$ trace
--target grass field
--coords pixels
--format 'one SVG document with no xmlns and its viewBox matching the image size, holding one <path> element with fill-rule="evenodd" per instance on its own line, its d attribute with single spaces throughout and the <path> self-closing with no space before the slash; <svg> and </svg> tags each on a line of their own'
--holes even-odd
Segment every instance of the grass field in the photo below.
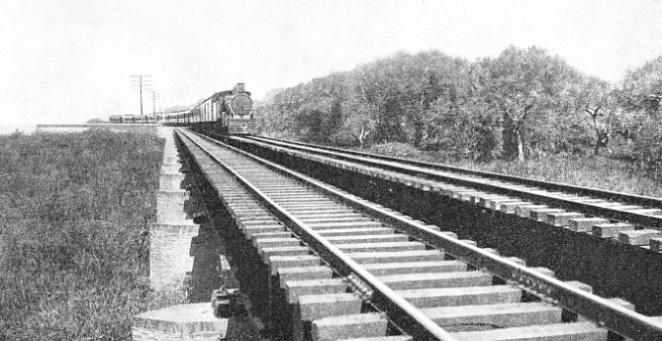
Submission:
<svg viewBox="0 0 662 341">
<path fill-rule="evenodd" d="M 168 305 L 184 303 L 185 293 L 178 289 L 156 293 L 149 289 L 148 274 L 148 224 L 155 218 L 155 193 L 164 141 L 152 136 L 91 130 L 76 134 L 56 134 L 36 133 L 29 136 L 18 134 L 0 136 L 0 340 L 130 340 L 130 319 L 134 314 Z"/>
<path fill-rule="evenodd" d="M 506 174 L 562 183 L 591 187 L 655 197 L 662 197 L 662 181 L 636 166 L 633 162 L 621 160 L 605 156 L 597 156 L 591 155 L 582 157 L 563 155 L 554 155 L 526 160 L 525 163 L 499 160 L 488 162 L 476 162 L 465 160 L 459 161 L 445 158 L 441 153 L 419 151 L 408 145 L 397 143 L 384 144 L 372 146 L 368 151 L 379 154 L 402 157 L 429 162 L 435 162 L 472 169 Z"/>
<path fill-rule="evenodd" d="M 499 161 L 484 163 L 459 162 L 456 165 L 473 169 L 495 172 L 531 178 L 589 187 L 605 189 L 615 191 L 655 197 L 662 197 L 662 183 L 630 162 L 612 159 L 604 156 L 588 156 L 583 158 L 565 157 L 552 157 L 530 160 L 524 163 Z"/>
</svg>

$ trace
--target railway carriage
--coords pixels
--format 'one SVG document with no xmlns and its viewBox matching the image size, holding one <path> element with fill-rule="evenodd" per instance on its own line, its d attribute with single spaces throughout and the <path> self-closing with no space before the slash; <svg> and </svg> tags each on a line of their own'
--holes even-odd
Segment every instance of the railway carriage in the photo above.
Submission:
<svg viewBox="0 0 662 341">
<path fill-rule="evenodd" d="M 145 115 L 111 115 L 108 122 L 118 124 L 118 123 L 127 124 L 133 123 L 140 124 L 157 124 L 156 118 L 151 116 Z"/>
<path fill-rule="evenodd" d="M 135 123 L 135 116 L 133 115 L 123 115 L 122 118 L 122 123 Z"/>
</svg>

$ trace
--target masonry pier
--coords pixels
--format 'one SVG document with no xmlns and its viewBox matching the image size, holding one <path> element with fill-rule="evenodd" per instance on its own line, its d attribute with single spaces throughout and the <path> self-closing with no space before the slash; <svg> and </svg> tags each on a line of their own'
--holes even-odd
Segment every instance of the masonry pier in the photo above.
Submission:
<svg viewBox="0 0 662 341">
<path fill-rule="evenodd" d="M 200 229 L 193 218 L 205 215 L 204 204 L 191 197 L 186 164 L 181 162 L 172 129 L 165 127 L 159 127 L 159 135 L 166 140 L 164 149 L 163 160 L 159 181 L 159 190 L 156 195 L 157 209 L 156 222 L 150 225 L 150 286 L 156 290 L 179 287 L 190 292 L 191 278 L 194 265 L 195 241 Z M 172 306 L 142 313 L 134 317 L 132 324 L 132 336 L 134 341 L 159 340 L 216 340 L 223 339 L 228 325 L 228 320 L 215 317 L 208 297 L 204 302 Z"/>
</svg>

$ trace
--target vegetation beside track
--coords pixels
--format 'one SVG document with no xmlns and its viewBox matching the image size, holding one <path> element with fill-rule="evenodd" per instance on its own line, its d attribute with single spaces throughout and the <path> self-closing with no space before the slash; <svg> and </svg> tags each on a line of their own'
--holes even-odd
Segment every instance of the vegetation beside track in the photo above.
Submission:
<svg viewBox="0 0 662 341">
<path fill-rule="evenodd" d="M 130 340 L 131 316 L 141 312 L 172 304 L 184 303 L 185 293 L 175 288 L 170 292 L 156 293 L 149 289 L 148 272 L 148 225 L 155 217 L 155 191 L 158 187 L 158 175 L 164 141 L 152 136 L 128 133 L 114 133 L 104 130 L 91 130 L 80 134 L 59 134 L 37 133 L 27 136 L 18 133 L 0 136 L 0 263 L 0 340 Z"/>
<path fill-rule="evenodd" d="M 314 143 L 350 147 L 368 147 L 379 144 L 401 143 L 454 160 L 468 160 L 487 163 L 476 167 L 501 168 L 521 174 L 518 169 L 529 164 L 550 163 L 552 169 L 559 163 L 597 164 L 616 169 L 631 168 L 621 161 L 629 161 L 655 178 L 662 177 L 662 55 L 626 73 L 620 82 L 613 83 L 585 74 L 574 68 L 562 58 L 538 47 L 522 48 L 511 46 L 495 57 L 481 58 L 471 61 L 450 56 L 435 50 L 415 54 L 398 53 L 349 70 L 320 77 L 293 87 L 274 91 L 255 109 L 263 135 Z M 508 161 L 519 161 L 518 165 L 508 165 Z M 549 173 L 555 179 L 566 179 Z"/>
<path fill-rule="evenodd" d="M 487 162 L 478 162 L 470 160 L 458 160 L 454 158 L 449 158 L 447 154 L 439 152 L 421 151 L 407 144 L 401 143 L 375 144 L 364 151 L 376 154 L 406 158 L 420 161 L 440 163 L 465 168 L 562 183 L 655 197 L 662 197 L 662 182 L 655 178 L 655 173 L 642 172 L 641 168 L 631 161 L 614 159 L 613 157 L 588 155 L 582 156 L 563 154 L 557 154 L 527 159 L 523 162 L 514 162 L 507 160 L 495 160 Z"/>
</svg>

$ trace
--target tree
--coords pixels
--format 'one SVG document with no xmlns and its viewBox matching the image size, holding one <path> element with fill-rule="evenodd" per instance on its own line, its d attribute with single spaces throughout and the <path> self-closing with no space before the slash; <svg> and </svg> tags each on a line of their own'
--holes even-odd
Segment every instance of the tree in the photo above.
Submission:
<svg viewBox="0 0 662 341">
<path fill-rule="evenodd" d="M 556 128 L 554 123 L 561 116 L 574 114 L 572 110 L 568 112 L 559 112 L 558 109 L 566 99 L 559 95 L 564 90 L 568 83 L 582 77 L 564 61 L 558 57 L 549 55 L 544 49 L 533 47 L 526 49 L 519 49 L 511 46 L 494 60 L 486 59 L 480 62 L 482 72 L 478 75 L 483 85 L 482 89 L 477 89 L 480 95 L 498 109 L 503 119 L 504 156 L 521 161 L 525 159 L 525 144 L 534 145 L 549 144 L 555 133 Z"/>
<path fill-rule="evenodd" d="M 350 134 L 357 142 L 359 146 L 363 148 L 366 141 L 375 129 L 376 123 L 375 117 L 378 116 L 373 112 L 374 108 L 364 99 L 364 97 L 353 92 L 342 104 L 342 110 L 345 114 L 342 128 Z"/>
<path fill-rule="evenodd" d="M 603 107 L 598 106 L 592 109 L 586 107 L 585 111 L 592 119 L 592 120 L 596 134 L 596 141 L 594 149 L 594 154 L 599 156 L 599 151 L 601 147 L 606 148 L 610 152 L 611 152 L 608 147 L 608 143 L 611 135 L 611 130 L 609 126 L 598 123 L 598 116 L 605 116 L 600 111 Z"/>
<path fill-rule="evenodd" d="M 611 138 L 612 131 L 611 124 L 612 120 L 606 117 L 611 117 L 615 109 L 611 92 L 611 85 L 607 82 L 595 77 L 588 77 L 577 73 L 566 79 L 563 89 L 558 94 L 558 109 L 559 113 L 555 122 L 557 132 L 554 137 L 558 150 L 563 151 L 581 152 L 588 147 L 592 146 L 594 154 L 598 155 L 600 148 L 609 148 L 608 143 Z"/>
<path fill-rule="evenodd" d="M 270 131 L 277 131 L 284 135 L 328 143 L 356 144 L 362 146 L 368 143 L 405 142 L 422 149 L 445 151 L 448 156 L 481 160 L 505 158 L 523 161 L 528 153 L 535 151 L 570 152 L 574 153 L 592 145 L 595 124 L 586 118 L 585 108 L 606 107 L 601 98 L 610 89 L 598 80 L 592 81 L 569 66 L 562 59 L 536 47 L 525 49 L 510 47 L 496 58 L 484 58 L 471 63 L 462 59 L 449 57 L 437 51 L 428 51 L 416 54 L 398 53 L 358 67 L 353 70 L 314 79 L 310 82 L 280 91 L 265 103 L 262 118 Z M 627 121 L 616 115 L 606 121 L 616 124 Z"/>
<path fill-rule="evenodd" d="M 660 102 L 662 99 L 662 55 L 653 60 L 644 64 L 642 67 L 628 72 L 622 84 L 622 90 L 620 94 L 623 106 L 629 111 L 639 111 L 651 115 L 659 114 L 660 108 Z"/>
<path fill-rule="evenodd" d="M 656 58 L 637 69 L 629 71 L 616 93 L 620 109 L 624 111 L 623 119 L 629 124 L 627 133 L 632 136 L 632 156 L 640 165 L 653 172 L 657 178 L 662 166 L 662 119 L 660 102 L 662 98 L 662 56 Z"/>
<path fill-rule="evenodd" d="M 391 58 L 383 59 L 359 68 L 357 75 L 357 86 L 355 90 L 360 97 L 368 104 L 370 114 L 375 123 L 375 130 L 373 138 L 379 142 L 404 141 L 406 138 L 401 126 L 402 109 L 399 102 L 399 94 L 397 80 L 392 60 L 402 54 L 399 54 Z"/>
</svg>

